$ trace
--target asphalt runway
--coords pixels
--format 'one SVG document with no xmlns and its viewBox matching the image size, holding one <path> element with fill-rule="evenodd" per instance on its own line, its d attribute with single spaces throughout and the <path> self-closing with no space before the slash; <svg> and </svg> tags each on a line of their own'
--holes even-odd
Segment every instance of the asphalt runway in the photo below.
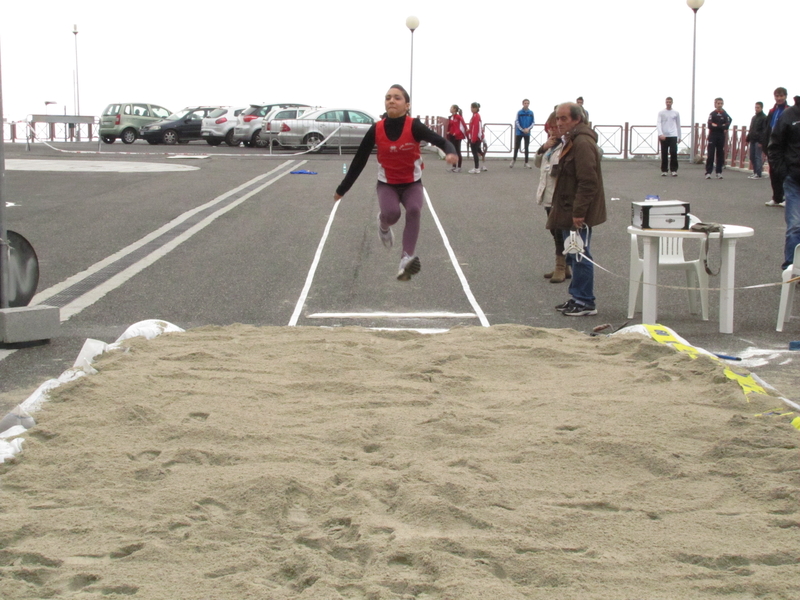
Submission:
<svg viewBox="0 0 800 600">
<path fill-rule="evenodd" d="M 92 144 L 57 144 L 59 148 L 87 153 L 63 153 L 43 145 L 5 144 L 6 161 L 15 168 L 6 171 L 7 226 L 30 240 L 40 260 L 39 294 L 51 295 L 41 303 L 59 305 L 63 317 L 59 335 L 46 344 L 0 348 L 0 415 L 26 398 L 38 385 L 70 368 L 87 337 L 112 343 L 129 325 L 145 319 L 163 319 L 184 328 L 245 323 L 263 326 L 341 326 L 394 327 L 432 330 L 511 323 L 550 328 L 573 328 L 587 333 L 604 322 L 617 327 L 626 322 L 630 244 L 626 228 L 630 223 L 631 203 L 651 194 L 691 202 L 691 211 L 705 221 L 752 226 L 756 235 L 737 242 L 736 287 L 779 282 L 785 226 L 782 209 L 763 206 L 769 195 L 769 180 L 747 180 L 748 172 L 726 169 L 724 180 L 703 180 L 703 166 L 681 163 L 678 178 L 661 178 L 657 161 L 603 160 L 609 220 L 593 232 L 594 259 L 611 273 L 596 269 L 597 316 L 569 318 L 553 309 L 568 297 L 566 284 L 550 284 L 541 274 L 551 270 L 554 252 L 543 209 L 534 203 L 539 171 L 508 167 L 508 159 L 488 159 L 488 171 L 476 176 L 463 172 L 450 174 L 436 154 L 427 154 L 423 179 L 430 203 L 424 211 L 418 250 L 423 270 L 409 282 L 395 281 L 400 249 L 385 250 L 377 236 L 376 166 L 374 159 L 334 212 L 333 193 L 353 155 L 332 151 L 306 156 L 270 156 L 262 149 L 210 147 L 199 142 L 170 148 L 137 142 L 130 146 Z M 797 367 L 789 342 L 800 338 L 800 321 L 790 321 L 782 334 L 775 331 L 780 290 L 778 286 L 735 292 L 734 334 L 718 333 L 718 292 L 710 291 L 710 320 L 689 314 L 685 291 L 665 288 L 659 292 L 659 320 L 696 346 L 718 353 L 745 357 L 743 364 L 797 402 Z M 20 161 L 57 161 L 59 170 L 18 170 Z M 658 283 L 680 287 L 686 281 L 681 273 L 661 273 Z M 167 165 L 185 165 L 194 169 L 161 171 Z M 175 151 L 203 158 L 176 158 L 166 153 Z M 718 249 L 711 245 L 711 263 L 718 264 Z M 108 163 L 109 172 L 88 163 Z M 301 168 L 318 174 L 289 174 Z M 698 251 L 687 244 L 687 257 Z M 403 230 L 395 228 L 396 243 Z"/>
</svg>

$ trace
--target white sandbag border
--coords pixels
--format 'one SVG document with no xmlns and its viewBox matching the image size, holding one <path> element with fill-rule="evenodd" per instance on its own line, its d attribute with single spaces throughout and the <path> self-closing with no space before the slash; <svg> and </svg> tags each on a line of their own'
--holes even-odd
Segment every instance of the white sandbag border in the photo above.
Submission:
<svg viewBox="0 0 800 600">
<path fill-rule="evenodd" d="M 23 437 L 19 437 L 36 424 L 30 413 L 40 410 L 49 397 L 50 391 L 64 384 L 86 375 L 97 373 L 92 366 L 95 357 L 105 352 L 119 349 L 123 341 L 136 337 L 154 338 L 164 333 L 177 332 L 185 332 L 182 328 L 162 320 L 150 319 L 133 324 L 112 344 L 92 339 L 86 340 L 72 368 L 65 371 L 57 378 L 46 381 L 42 384 L 22 403 L 16 407 L 0 420 L 0 464 L 22 452 Z"/>
</svg>

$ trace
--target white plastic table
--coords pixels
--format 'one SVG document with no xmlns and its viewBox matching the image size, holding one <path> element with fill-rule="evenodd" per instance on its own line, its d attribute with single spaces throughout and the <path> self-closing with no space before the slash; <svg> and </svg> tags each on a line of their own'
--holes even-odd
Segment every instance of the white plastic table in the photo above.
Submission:
<svg viewBox="0 0 800 600">
<path fill-rule="evenodd" d="M 659 243 L 660 238 L 672 238 L 701 239 L 705 238 L 706 233 L 687 230 L 641 229 L 630 225 L 627 229 L 629 234 L 638 236 L 643 240 L 642 307 L 642 324 L 657 324 L 657 286 Z M 720 333 L 733 333 L 734 290 L 735 270 L 735 254 L 736 240 L 754 235 L 754 230 L 749 227 L 725 224 L 724 228 L 720 260 L 719 329 Z M 709 249 L 713 251 L 716 245 L 711 240 L 719 239 L 719 233 L 710 233 Z M 631 274 L 635 267 L 631 263 Z"/>
</svg>

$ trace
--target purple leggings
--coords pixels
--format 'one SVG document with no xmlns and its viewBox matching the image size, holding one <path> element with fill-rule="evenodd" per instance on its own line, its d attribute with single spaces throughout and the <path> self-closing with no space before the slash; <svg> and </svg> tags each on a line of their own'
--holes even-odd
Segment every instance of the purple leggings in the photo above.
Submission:
<svg viewBox="0 0 800 600">
<path fill-rule="evenodd" d="M 377 192 L 380 211 L 380 220 L 382 228 L 387 228 L 397 223 L 401 216 L 400 204 L 406 208 L 406 219 L 403 234 L 403 251 L 410 256 L 414 255 L 420 227 L 420 218 L 424 200 L 423 187 L 421 181 L 403 185 L 392 185 L 378 181 L 377 186 Z"/>
</svg>

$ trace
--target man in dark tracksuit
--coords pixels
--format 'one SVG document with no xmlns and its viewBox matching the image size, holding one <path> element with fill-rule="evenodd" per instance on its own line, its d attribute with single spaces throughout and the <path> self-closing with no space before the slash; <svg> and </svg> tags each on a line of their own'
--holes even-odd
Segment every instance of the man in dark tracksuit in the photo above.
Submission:
<svg viewBox="0 0 800 600">
<path fill-rule="evenodd" d="M 788 94 L 786 88 L 780 87 L 774 91 L 775 105 L 769 112 L 767 119 L 767 123 L 762 144 L 766 150 L 770 142 L 772 129 L 776 126 L 782 114 L 787 107 L 786 101 Z M 784 199 L 783 182 L 783 176 L 777 172 L 777 169 L 773 169 L 770 160 L 770 168 L 769 172 L 772 189 L 772 199 L 764 203 L 767 206 L 783 206 Z"/>
<path fill-rule="evenodd" d="M 727 132 L 733 120 L 723 108 L 724 102 L 722 98 L 715 98 L 715 110 L 710 113 L 708 120 L 708 140 L 707 157 L 705 173 L 705 178 L 710 179 L 716 161 L 716 179 L 722 179 L 722 171 L 725 160 L 725 145 L 727 138 Z"/>
<path fill-rule="evenodd" d="M 785 212 L 786 230 L 783 269 L 793 264 L 795 248 L 800 242 L 800 96 L 794 96 L 794 106 L 784 110 L 780 119 L 772 131 L 768 152 L 770 171 L 774 171 L 783 180 L 783 191 L 785 199 Z"/>
</svg>

